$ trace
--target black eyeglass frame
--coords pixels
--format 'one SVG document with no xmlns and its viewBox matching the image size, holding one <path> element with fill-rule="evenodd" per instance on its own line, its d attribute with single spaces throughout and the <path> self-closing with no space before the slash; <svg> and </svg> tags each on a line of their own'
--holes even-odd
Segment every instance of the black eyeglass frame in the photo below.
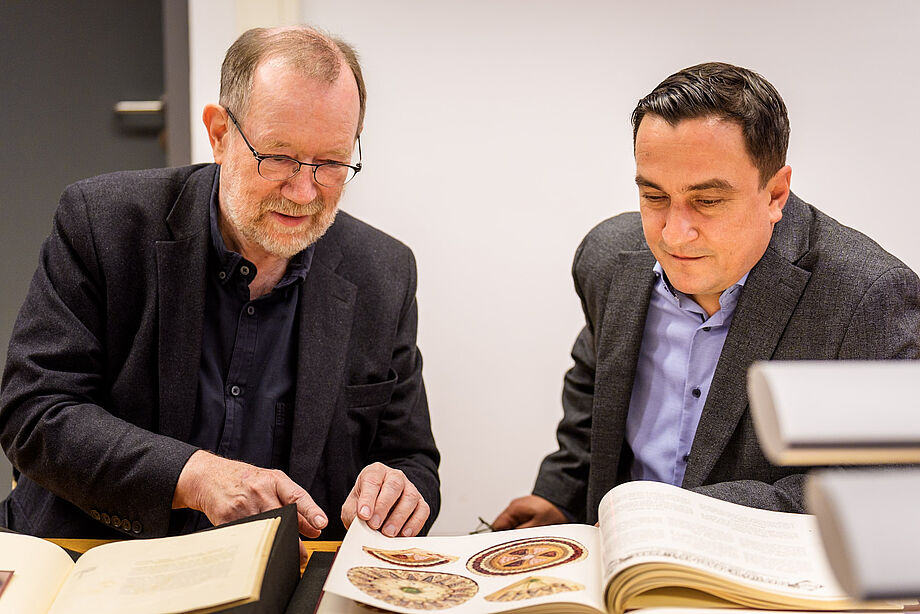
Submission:
<svg viewBox="0 0 920 614">
<path fill-rule="evenodd" d="M 360 135 L 356 137 L 359 155 L 359 162 L 355 165 L 351 165 L 338 162 L 326 162 L 317 164 L 313 163 L 303 162 L 289 156 L 278 154 L 261 154 L 253 147 L 242 130 L 238 121 L 230 110 L 225 107 L 226 112 L 234 124 L 256 160 L 258 165 L 257 169 L 261 177 L 269 181 L 286 181 L 297 175 L 304 165 L 312 168 L 313 174 L 313 180 L 319 185 L 332 188 L 344 186 L 352 180 L 363 169 Z M 284 179 L 272 179 L 264 176 L 261 172 L 261 165 L 262 161 L 267 159 L 276 159 L 289 160 L 298 164 L 298 168 L 288 177 Z M 348 167 L 354 171 L 354 175 L 343 183 L 338 185 L 328 185 L 319 181 L 316 176 L 316 171 L 321 167 Z"/>
</svg>

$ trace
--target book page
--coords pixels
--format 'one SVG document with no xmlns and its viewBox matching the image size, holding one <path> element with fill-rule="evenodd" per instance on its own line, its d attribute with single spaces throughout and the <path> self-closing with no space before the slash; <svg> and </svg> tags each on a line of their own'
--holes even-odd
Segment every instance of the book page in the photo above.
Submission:
<svg viewBox="0 0 920 614">
<path fill-rule="evenodd" d="M 627 567 L 644 562 L 672 563 L 727 578 L 734 582 L 774 593 L 814 599 L 842 600 L 847 598 L 833 576 L 820 542 L 814 517 L 808 515 L 765 511 L 718 500 L 671 485 L 654 482 L 628 482 L 610 491 L 601 502 L 599 514 L 603 545 L 605 582 Z"/>
<path fill-rule="evenodd" d="M 280 519 L 270 518 L 182 536 L 111 543 L 90 550 L 80 558 L 49 613 L 62 614 L 91 612 L 95 614 L 183 612 L 248 600 L 258 595 L 270 547 Z"/>
<path fill-rule="evenodd" d="M 421 610 L 488 613 L 542 605 L 549 611 L 559 611 L 555 606 L 562 603 L 575 604 L 584 611 L 604 612 L 598 530 L 594 527 L 582 525 L 562 525 L 465 536 L 390 538 L 370 529 L 363 521 L 356 520 L 349 530 L 330 571 L 324 591 L 394 612 L 415 613 Z"/>
<path fill-rule="evenodd" d="M 4 532 L 0 532 L 0 569 L 14 571 L 0 599 L 0 614 L 45 614 L 47 611 L 74 564 L 69 555 L 60 547 L 37 537 Z"/>
</svg>

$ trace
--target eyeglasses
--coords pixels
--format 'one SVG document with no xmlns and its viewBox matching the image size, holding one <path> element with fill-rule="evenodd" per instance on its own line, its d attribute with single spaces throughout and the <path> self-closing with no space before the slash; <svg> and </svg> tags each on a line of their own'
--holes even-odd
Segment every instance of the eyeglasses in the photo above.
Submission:
<svg viewBox="0 0 920 614">
<path fill-rule="evenodd" d="M 325 187 L 340 187 L 348 183 L 362 169 L 360 137 L 357 137 L 359 160 L 355 166 L 337 162 L 328 162 L 317 164 L 305 162 L 283 155 L 268 155 L 257 152 L 248 140 L 241 128 L 239 123 L 230 110 L 226 109 L 229 116 L 258 163 L 258 174 L 269 181 L 285 181 L 296 175 L 303 166 L 312 167 L 313 177 L 316 183 Z"/>
</svg>

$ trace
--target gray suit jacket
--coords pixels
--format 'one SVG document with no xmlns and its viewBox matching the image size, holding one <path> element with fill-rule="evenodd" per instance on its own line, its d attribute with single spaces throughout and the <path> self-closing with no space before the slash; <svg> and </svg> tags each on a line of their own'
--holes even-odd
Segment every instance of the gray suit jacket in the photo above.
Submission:
<svg viewBox="0 0 920 614">
<path fill-rule="evenodd" d="M 915 273 L 864 235 L 842 225 L 791 194 L 765 254 L 751 271 L 739 299 L 693 442 L 682 486 L 722 499 L 760 508 L 802 512 L 803 468 L 773 466 L 763 457 L 753 428 L 746 393 L 746 369 L 756 360 L 917 358 L 920 353 L 920 281 Z M 626 213 L 601 223 L 587 235 L 576 254 L 572 273 L 587 321 L 571 352 L 576 365 L 566 374 L 563 396 L 564 416 L 556 432 L 560 449 L 544 459 L 533 491 L 573 514 L 578 520 L 595 523 L 600 499 L 613 486 L 627 480 L 632 454 L 624 435 L 630 398 L 653 282 L 654 257 L 645 242 L 638 213 Z"/>
<path fill-rule="evenodd" d="M 205 276 L 209 245 L 208 206 L 216 165 L 202 166 L 111 174 L 79 182 L 65 190 L 26 300 L 14 328 L 0 396 L 0 442 L 20 476 L 18 486 L 0 507 L 0 523 L 22 532 L 45 536 L 103 537 L 160 536 L 181 527 L 181 514 L 169 510 L 179 473 L 195 448 L 188 444 L 194 412 L 205 310 Z M 416 346 L 416 270 L 412 252 L 403 244 L 342 212 L 317 245 L 310 271 L 301 290 L 295 402 L 288 467 L 291 478 L 306 489 L 331 518 L 323 539 L 342 537 L 339 510 L 362 466 L 378 460 L 404 471 L 432 507 L 431 523 L 439 510 L 438 454 L 431 434 L 420 356 Z"/>
</svg>

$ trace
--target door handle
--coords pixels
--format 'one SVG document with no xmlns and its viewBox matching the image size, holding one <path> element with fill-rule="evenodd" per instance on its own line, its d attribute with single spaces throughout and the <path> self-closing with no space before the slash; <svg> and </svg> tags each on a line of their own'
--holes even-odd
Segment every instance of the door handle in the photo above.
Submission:
<svg viewBox="0 0 920 614">
<path fill-rule="evenodd" d="M 121 115 L 158 114 L 162 113 L 164 109 L 164 103 L 160 100 L 132 100 L 128 101 L 119 101 L 114 106 L 114 113 Z"/>
<path fill-rule="evenodd" d="M 140 134 L 160 133 L 165 127 L 165 103 L 161 100 L 124 100 L 116 103 L 113 108 L 116 123 L 120 131 L 127 133 Z"/>
</svg>

